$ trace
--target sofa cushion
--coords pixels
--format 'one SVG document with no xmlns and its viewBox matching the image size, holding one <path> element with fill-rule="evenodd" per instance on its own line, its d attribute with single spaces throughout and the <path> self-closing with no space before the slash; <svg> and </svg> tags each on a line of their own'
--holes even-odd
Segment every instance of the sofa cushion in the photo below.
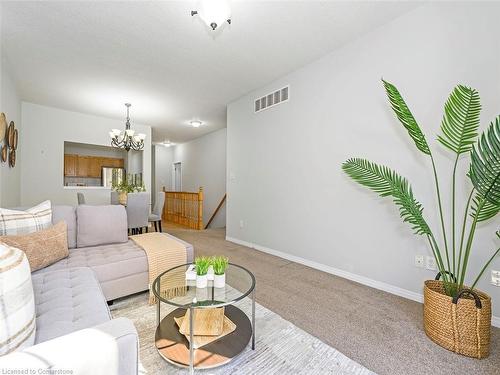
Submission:
<svg viewBox="0 0 500 375">
<path fill-rule="evenodd" d="M 77 214 L 77 248 L 118 243 L 125 243 L 128 241 L 127 222 L 127 215 L 124 207 L 120 205 L 104 205 L 100 206 L 80 205 L 76 208 Z"/>
<path fill-rule="evenodd" d="M 0 236 L 0 241 L 8 245 L 13 246 L 23 251 L 27 257 L 32 271 L 38 270 L 56 262 L 68 256 L 67 227 L 66 222 L 62 221 L 57 224 L 49 228 L 33 233 L 22 235 L 4 236 Z"/>
<path fill-rule="evenodd" d="M 78 330 L 95 326 L 111 319 L 109 311 L 98 281 L 90 268 L 84 267 L 80 268 L 71 268 L 50 272 L 36 273 L 32 275 L 33 287 L 35 296 L 37 329 L 35 342 L 40 343 Z"/>
<path fill-rule="evenodd" d="M 52 207 L 52 222 L 54 225 L 62 221 L 65 221 L 67 225 L 67 232 L 68 248 L 75 248 L 77 245 L 77 223 L 76 212 L 75 208 L 71 206 L 61 205 L 56 205 Z"/>
<path fill-rule="evenodd" d="M 45 201 L 36 206 L 23 211 L 0 208 L 0 235 L 15 235 L 32 233 L 48 227 L 52 225 L 52 216 L 51 201 Z"/>
<path fill-rule="evenodd" d="M 29 265 L 26 256 L 21 250 L 8 246 L 0 244 L 0 356 L 11 352 L 15 350 L 23 349 L 34 344 L 36 327 L 34 296 Z"/>
<path fill-rule="evenodd" d="M 139 273 L 148 272 L 148 264 L 145 252 L 131 240 L 130 240 L 125 243 L 89 247 L 74 249 L 70 249 L 68 257 L 38 272 L 47 272 L 59 269 L 66 269 L 74 267 L 90 267 L 95 273 L 100 283 L 108 281 L 127 277 Z"/>
</svg>

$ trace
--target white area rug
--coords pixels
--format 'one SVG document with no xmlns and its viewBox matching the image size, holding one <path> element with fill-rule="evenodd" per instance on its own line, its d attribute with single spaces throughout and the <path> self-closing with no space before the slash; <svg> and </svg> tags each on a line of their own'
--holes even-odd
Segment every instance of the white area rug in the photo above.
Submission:
<svg viewBox="0 0 500 375">
<path fill-rule="evenodd" d="M 203 374 L 311 374 L 365 375 L 374 373 L 348 358 L 341 353 L 262 306 L 256 303 L 256 348 L 254 352 L 249 345 L 240 355 L 227 365 L 211 370 L 197 371 Z M 187 370 L 179 368 L 168 363 L 159 356 L 154 344 L 154 338 L 156 326 L 156 307 L 148 305 L 148 293 L 144 293 L 116 301 L 111 307 L 113 317 L 127 317 L 133 321 L 140 337 L 140 359 L 146 374 L 188 374 Z M 251 312 L 251 302 L 248 298 L 235 305 L 248 314 Z M 162 318 L 175 308 L 162 303 Z"/>
</svg>

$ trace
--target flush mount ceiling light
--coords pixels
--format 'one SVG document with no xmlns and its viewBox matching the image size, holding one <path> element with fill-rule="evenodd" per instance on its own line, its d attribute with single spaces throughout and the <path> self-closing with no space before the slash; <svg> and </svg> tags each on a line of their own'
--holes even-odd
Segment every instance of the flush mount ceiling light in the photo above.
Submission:
<svg viewBox="0 0 500 375">
<path fill-rule="evenodd" d="M 162 145 L 166 147 L 170 147 L 174 145 L 170 140 L 166 140 L 162 142 Z"/>
<path fill-rule="evenodd" d="M 200 127 L 203 123 L 201 121 L 197 120 L 192 120 L 194 121 L 190 121 L 191 126 L 195 128 L 196 128 Z"/>
<path fill-rule="evenodd" d="M 125 106 L 127 107 L 127 114 L 125 126 L 125 132 L 118 129 L 113 129 L 109 133 L 111 140 L 111 145 L 114 147 L 124 149 L 128 152 L 130 149 L 137 151 L 144 149 L 144 142 L 146 135 L 142 133 L 135 135 L 135 131 L 131 129 L 129 111 L 131 104 L 126 102 Z"/>
<path fill-rule="evenodd" d="M 214 31 L 225 22 L 231 25 L 231 11 L 230 6 L 228 0 L 201 0 L 198 4 L 198 10 L 191 11 L 191 15 L 193 16 L 197 15 Z"/>
</svg>

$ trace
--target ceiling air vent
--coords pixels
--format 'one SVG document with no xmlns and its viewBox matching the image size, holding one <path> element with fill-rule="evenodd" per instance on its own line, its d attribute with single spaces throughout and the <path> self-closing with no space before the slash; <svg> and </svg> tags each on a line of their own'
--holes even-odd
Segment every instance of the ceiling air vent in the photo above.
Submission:
<svg viewBox="0 0 500 375">
<path fill-rule="evenodd" d="M 254 109 L 255 113 L 262 111 L 268 108 L 272 107 L 289 100 L 289 86 L 280 89 L 255 100 L 255 105 Z"/>
</svg>

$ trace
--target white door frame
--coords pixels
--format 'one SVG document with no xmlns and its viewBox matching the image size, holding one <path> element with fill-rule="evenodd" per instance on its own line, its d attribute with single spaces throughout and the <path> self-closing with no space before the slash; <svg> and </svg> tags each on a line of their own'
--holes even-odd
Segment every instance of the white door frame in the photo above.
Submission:
<svg viewBox="0 0 500 375">
<path fill-rule="evenodd" d="M 180 190 L 178 191 L 182 191 L 183 172 L 182 169 L 182 161 L 172 162 L 172 172 L 171 187 L 172 191 L 176 191 L 176 178 L 175 165 L 178 164 L 181 166 L 180 175 Z"/>
</svg>

